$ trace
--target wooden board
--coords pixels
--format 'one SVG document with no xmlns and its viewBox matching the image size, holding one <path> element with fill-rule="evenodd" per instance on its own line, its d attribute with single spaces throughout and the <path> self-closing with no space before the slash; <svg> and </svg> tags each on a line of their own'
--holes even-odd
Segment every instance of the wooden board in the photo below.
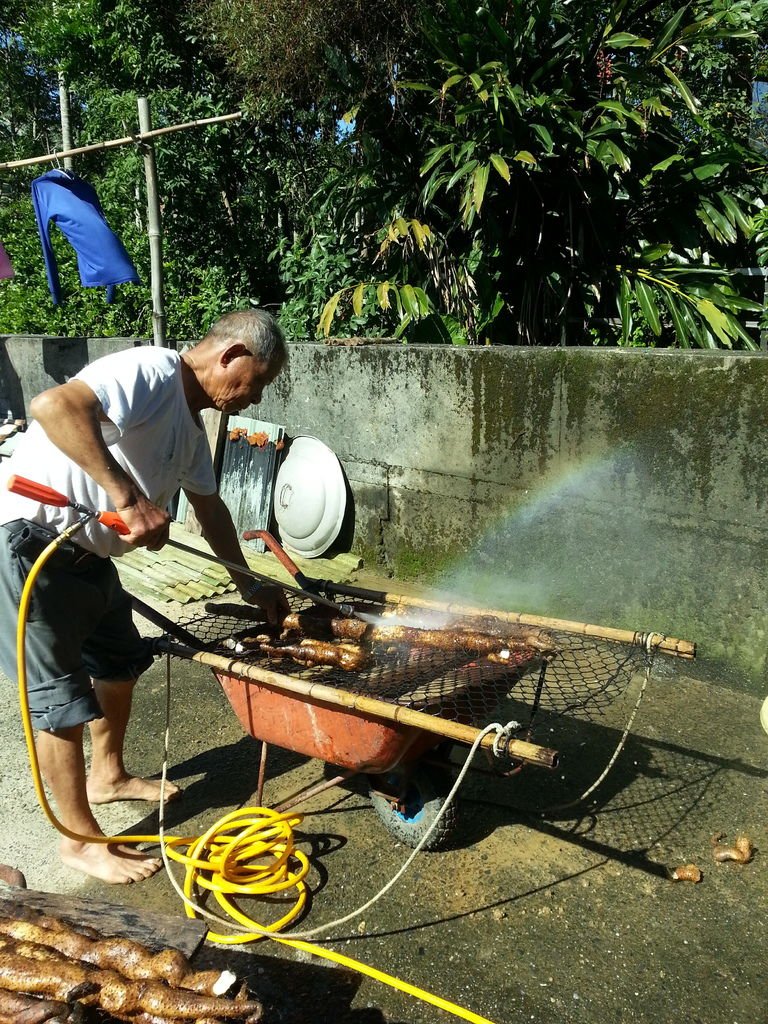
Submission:
<svg viewBox="0 0 768 1024">
<path fill-rule="evenodd" d="M 224 440 L 226 433 L 228 416 L 215 409 L 206 409 L 201 412 L 200 417 L 204 427 L 211 454 L 216 480 L 220 479 L 221 460 Z M 189 504 L 184 493 L 180 490 L 174 519 L 183 523 L 188 532 L 201 535 L 202 531 L 193 509 Z"/>
<path fill-rule="evenodd" d="M 98 930 L 102 935 L 133 939 L 155 951 L 172 946 L 191 958 L 201 945 L 207 932 L 207 927 L 202 921 L 189 919 L 182 913 L 177 917 L 89 898 L 57 894 L 18 888 L 0 884 L 0 916 L 34 920 L 34 911 L 55 916 L 73 927 L 87 926 Z"/>
</svg>

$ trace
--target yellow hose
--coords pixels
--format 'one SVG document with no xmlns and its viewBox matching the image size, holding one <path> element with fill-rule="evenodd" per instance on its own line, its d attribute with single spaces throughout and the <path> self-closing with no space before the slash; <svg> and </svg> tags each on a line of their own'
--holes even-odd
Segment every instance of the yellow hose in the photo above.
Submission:
<svg viewBox="0 0 768 1024">
<path fill-rule="evenodd" d="M 43 786 L 29 709 L 26 666 L 26 626 L 33 587 L 48 558 L 85 524 L 83 519 L 64 531 L 42 551 L 30 570 L 20 597 L 17 630 L 17 666 L 20 709 L 34 785 L 39 802 L 49 821 L 61 834 L 77 842 L 108 844 L 162 843 L 168 857 L 185 866 L 184 899 L 187 916 L 196 917 L 192 896 L 196 886 L 212 892 L 218 903 L 238 925 L 250 930 L 233 935 L 208 932 L 207 939 L 218 944 L 243 943 L 267 938 L 350 968 L 474 1024 L 493 1024 L 487 1018 L 361 962 L 324 948 L 298 939 L 282 938 L 274 933 L 285 927 L 301 913 L 307 900 L 306 876 L 310 866 L 307 857 L 293 845 L 293 830 L 303 819 L 302 815 L 280 814 L 268 808 L 247 808 L 234 811 L 218 821 L 205 833 L 197 838 L 153 835 L 85 836 L 70 831 L 58 820 L 50 806 Z M 293 888 L 298 892 L 294 903 L 281 919 L 267 926 L 260 925 L 246 915 L 229 899 L 228 895 L 249 896 L 272 895 Z M 178 849 L 187 846 L 186 854 Z"/>
</svg>

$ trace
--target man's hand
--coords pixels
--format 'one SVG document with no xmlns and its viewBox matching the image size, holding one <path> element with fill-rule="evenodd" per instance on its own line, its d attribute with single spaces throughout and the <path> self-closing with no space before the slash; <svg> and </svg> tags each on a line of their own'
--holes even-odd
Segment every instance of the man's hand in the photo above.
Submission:
<svg viewBox="0 0 768 1024">
<path fill-rule="evenodd" d="M 152 503 L 140 493 L 131 505 L 115 509 L 131 532 L 121 537 L 125 542 L 137 547 L 145 547 L 149 550 L 158 550 L 164 546 L 168 539 L 171 519 L 168 513 Z"/>
<path fill-rule="evenodd" d="M 264 610 L 271 625 L 280 625 L 285 617 L 290 611 L 290 607 L 284 592 L 278 585 L 263 585 L 257 589 L 244 592 L 242 596 L 247 603 L 258 606 Z"/>
</svg>

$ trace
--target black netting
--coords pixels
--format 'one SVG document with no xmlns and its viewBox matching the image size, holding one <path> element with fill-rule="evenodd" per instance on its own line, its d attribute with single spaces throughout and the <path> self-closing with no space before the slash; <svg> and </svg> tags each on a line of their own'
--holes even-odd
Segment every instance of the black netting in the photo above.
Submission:
<svg viewBox="0 0 768 1024">
<path fill-rule="evenodd" d="M 522 628 L 492 616 L 456 617 L 409 608 L 396 617 L 394 608 L 356 599 L 355 610 L 377 617 L 378 627 L 371 625 L 364 636 L 353 641 L 328 636 L 329 612 L 302 597 L 288 594 L 293 612 L 306 613 L 321 626 L 327 644 L 360 652 L 364 665 L 350 669 L 321 664 L 307 665 L 279 652 L 300 643 L 302 635 L 270 631 L 264 622 L 243 619 L 251 613 L 247 606 L 208 605 L 205 614 L 197 614 L 179 622 L 197 646 L 216 654 L 393 703 L 481 727 L 508 712 L 511 700 L 523 728 L 530 727 L 538 714 L 549 721 L 562 715 L 593 720 L 624 694 L 632 677 L 645 666 L 645 651 L 639 646 L 558 630 Z M 417 639 L 406 630 L 407 639 L 392 638 L 391 629 L 402 622 L 428 630 Z M 441 636 L 445 636 L 445 649 L 420 642 L 423 635 L 440 645 Z M 484 638 L 484 651 L 478 652 L 478 637 Z"/>
</svg>

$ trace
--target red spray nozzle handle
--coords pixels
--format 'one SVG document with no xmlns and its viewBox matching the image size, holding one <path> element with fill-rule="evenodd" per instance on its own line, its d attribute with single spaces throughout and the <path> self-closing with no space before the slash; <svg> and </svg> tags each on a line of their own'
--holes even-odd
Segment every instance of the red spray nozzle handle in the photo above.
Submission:
<svg viewBox="0 0 768 1024">
<path fill-rule="evenodd" d="M 45 504 L 60 507 L 70 506 L 82 512 L 92 511 L 73 501 L 63 494 L 50 487 L 15 474 L 9 477 L 7 484 L 9 490 L 20 495 Z M 95 512 L 98 521 L 109 528 L 122 535 L 130 533 L 129 529 L 117 512 Z"/>
<path fill-rule="evenodd" d="M 99 522 L 109 528 L 121 535 L 125 535 L 131 532 L 129 527 L 128 527 L 117 512 L 98 512 L 96 517 Z"/>
<path fill-rule="evenodd" d="M 15 474 L 9 477 L 7 484 L 9 490 L 20 495 L 37 501 L 43 504 L 65 507 L 71 504 L 70 499 L 65 495 L 47 486 Z"/>
<path fill-rule="evenodd" d="M 279 543 L 274 536 L 265 530 L 245 530 L 242 535 L 243 539 L 247 541 L 259 539 L 263 541 L 266 545 L 278 559 L 286 570 L 295 578 L 300 571 L 298 567 Z"/>
</svg>

